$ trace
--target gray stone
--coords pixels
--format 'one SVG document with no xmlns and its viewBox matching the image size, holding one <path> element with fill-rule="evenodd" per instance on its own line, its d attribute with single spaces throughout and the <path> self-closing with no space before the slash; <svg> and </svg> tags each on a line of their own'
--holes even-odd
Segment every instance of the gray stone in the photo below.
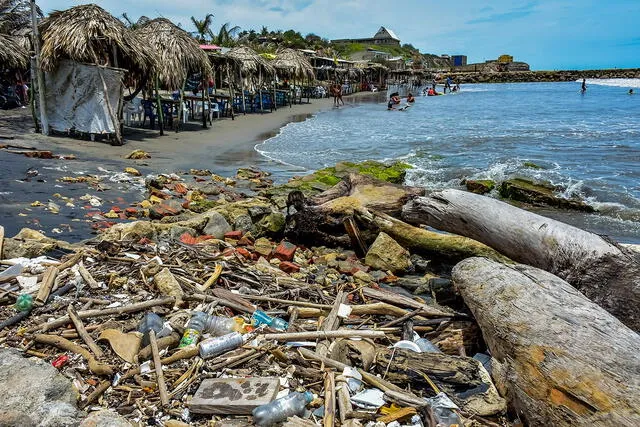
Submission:
<svg viewBox="0 0 640 427">
<path fill-rule="evenodd" d="M 225 233 L 229 232 L 233 230 L 232 228 L 224 217 L 224 216 L 217 212 L 211 211 L 208 215 L 209 219 L 206 225 L 203 230 L 204 234 L 213 236 L 218 239 L 223 239 Z"/>
<path fill-rule="evenodd" d="M 267 205 L 258 205 L 254 206 L 250 206 L 248 209 L 248 212 L 251 217 L 251 218 L 255 219 L 260 218 L 271 213 L 272 209 L 271 206 Z"/>
<path fill-rule="evenodd" d="M 373 243 L 365 257 L 365 264 L 375 269 L 386 271 L 391 271 L 393 274 L 406 272 L 412 265 L 409 252 L 384 232 L 381 232 Z"/>
<path fill-rule="evenodd" d="M 278 378 L 266 378 L 255 377 L 251 378 L 229 378 L 205 379 L 199 387 L 189 405 L 190 411 L 194 413 L 207 414 L 242 415 L 251 413 L 253 409 L 261 405 L 269 403 L 275 398 L 279 390 L 280 382 Z"/>
<path fill-rule="evenodd" d="M 77 404 L 78 394 L 70 380 L 63 376 L 50 364 L 35 358 L 24 358 L 20 352 L 12 349 L 0 349 L 0 425 L 43 426 L 62 426 L 75 425 L 79 424 Z"/>
<path fill-rule="evenodd" d="M 239 230 L 244 233 L 249 232 L 254 232 L 254 226 L 253 222 L 251 218 L 248 214 L 243 214 L 236 217 L 234 224 L 234 230 Z"/>
<path fill-rule="evenodd" d="M 96 412 L 91 413 L 88 417 L 84 419 L 80 425 L 80 427 L 131 427 L 134 425 L 121 416 L 115 412 L 108 410 L 101 410 Z"/>
</svg>

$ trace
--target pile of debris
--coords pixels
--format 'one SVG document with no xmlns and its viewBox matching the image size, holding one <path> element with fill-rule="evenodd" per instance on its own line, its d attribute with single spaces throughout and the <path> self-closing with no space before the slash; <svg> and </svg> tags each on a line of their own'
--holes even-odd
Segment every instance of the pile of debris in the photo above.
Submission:
<svg viewBox="0 0 640 427">
<path fill-rule="evenodd" d="M 599 317 L 607 325 L 580 323 L 571 332 L 584 339 L 591 328 L 615 330 L 626 343 L 639 341 L 637 335 L 558 278 L 557 291 L 537 292 L 531 308 L 518 304 L 517 293 L 508 287 L 525 280 L 518 276 L 493 285 L 492 306 L 483 300 L 481 286 L 519 272 L 535 285 L 551 287 L 552 279 L 537 280 L 538 269 L 526 270 L 481 243 L 441 233 L 433 250 L 425 241 L 424 230 L 372 209 L 372 202 L 391 213 L 411 189 L 350 175 L 326 192 L 311 185 L 285 188 L 297 212 L 286 216 L 276 198 L 250 197 L 225 191 L 198 214 L 187 204 L 178 212 L 163 211 L 155 221 L 124 222 L 108 227 L 98 238 L 81 245 L 64 245 L 50 239 L 41 243 L 57 260 L 32 251 L 19 259 L 21 245 L 0 235 L 0 258 L 7 268 L 0 273 L 0 344 L 16 350 L 4 351 L 0 363 L 0 409 L 12 422 L 24 425 L 95 424 L 100 416 L 107 425 L 251 425 L 398 426 L 511 425 L 520 417 L 532 424 L 602 417 L 628 421 L 637 418 L 638 384 L 624 392 L 601 391 L 599 407 L 587 394 L 608 379 L 577 384 L 571 376 L 584 365 L 570 365 L 561 357 L 576 344 L 552 327 L 562 309 L 554 306 L 546 317 L 545 298 L 572 293 L 572 308 L 589 307 L 579 314 Z M 623 361 L 632 354 L 623 350 L 607 363 L 590 360 L 585 382 L 609 369 L 615 376 L 639 365 Z M 195 192 L 176 179 L 149 180 L 150 193 L 170 195 L 153 205 Z M 49 397 L 25 398 L 29 393 L 9 386 L 10 381 L 28 388 L 38 388 Z M 50 390 L 66 377 L 79 394 Z M 51 366 L 27 365 L 14 351 L 46 361 Z M 25 371 L 38 369 L 43 383 L 29 385 Z M 253 170 L 248 178 L 261 188 L 265 178 Z M 552 363 L 565 363 L 565 377 Z M 530 326 L 527 311 L 539 314 Z M 608 342 L 605 333 L 590 345 Z M 346 242 L 341 248 L 320 242 Z M 559 333 L 542 334 L 546 326 Z M 507 412 L 507 401 L 515 412 Z"/>
</svg>

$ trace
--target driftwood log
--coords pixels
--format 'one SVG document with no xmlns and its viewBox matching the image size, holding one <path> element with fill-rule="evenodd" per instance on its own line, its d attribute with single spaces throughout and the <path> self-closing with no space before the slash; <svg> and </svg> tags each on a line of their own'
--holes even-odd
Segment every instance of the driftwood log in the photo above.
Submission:
<svg viewBox="0 0 640 427">
<path fill-rule="evenodd" d="M 497 387 L 530 426 L 622 426 L 640 425 L 640 336 L 558 277 L 539 269 L 519 264 L 507 265 L 483 258 L 470 258 L 459 263 L 453 270 L 453 280 L 477 320 L 494 360 L 493 374 Z"/>
<path fill-rule="evenodd" d="M 433 193 L 428 197 L 417 197 L 407 203 L 403 210 L 403 219 L 412 224 L 426 224 L 441 230 L 460 234 L 484 243 L 515 261 L 537 267 L 552 273 L 568 282 L 635 331 L 640 330 L 640 253 L 618 245 L 600 236 L 554 220 L 518 208 L 491 198 L 457 190 L 451 189 Z"/>
</svg>

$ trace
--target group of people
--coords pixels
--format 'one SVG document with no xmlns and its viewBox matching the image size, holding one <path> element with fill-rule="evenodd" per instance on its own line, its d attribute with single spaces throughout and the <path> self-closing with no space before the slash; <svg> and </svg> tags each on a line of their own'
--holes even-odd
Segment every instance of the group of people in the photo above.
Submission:
<svg viewBox="0 0 640 427">
<path fill-rule="evenodd" d="M 16 77 L 15 83 L 10 83 L 9 81 L 5 80 L 0 81 L 0 108 L 7 109 L 20 107 L 25 108 L 29 101 L 29 86 L 20 78 Z"/>
<path fill-rule="evenodd" d="M 581 88 L 580 93 L 584 94 L 585 92 L 586 94 L 587 88 L 586 80 L 584 77 L 581 84 Z M 634 95 L 634 91 L 632 87 L 631 89 L 629 89 L 627 93 L 630 95 Z"/>
<path fill-rule="evenodd" d="M 390 95 L 390 98 L 388 102 L 388 110 L 395 110 L 397 105 L 401 104 L 401 99 L 398 92 L 395 92 Z M 403 110 L 407 108 L 412 104 L 415 102 L 415 98 L 412 93 L 409 93 L 406 99 L 406 105 L 404 106 L 399 109 Z"/>
</svg>

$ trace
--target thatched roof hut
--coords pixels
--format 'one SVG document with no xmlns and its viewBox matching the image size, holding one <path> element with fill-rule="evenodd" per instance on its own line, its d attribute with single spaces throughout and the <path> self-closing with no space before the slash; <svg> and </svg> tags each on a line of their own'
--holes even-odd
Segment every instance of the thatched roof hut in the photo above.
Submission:
<svg viewBox="0 0 640 427">
<path fill-rule="evenodd" d="M 14 69 L 26 69 L 29 61 L 29 54 L 22 44 L 19 37 L 0 34 L 0 65 L 1 63 L 0 72 L 3 68 Z"/>
<path fill-rule="evenodd" d="M 236 61 L 243 75 L 252 74 L 257 74 L 261 72 L 266 75 L 273 74 L 276 70 L 264 58 L 251 49 L 245 46 L 239 46 L 231 49 L 226 55 L 230 58 Z"/>
<path fill-rule="evenodd" d="M 315 79 L 313 67 L 307 58 L 307 57 L 295 49 L 284 48 L 278 50 L 276 53 L 276 59 L 270 63 L 280 72 L 291 77 Z"/>
<path fill-rule="evenodd" d="M 39 29 L 42 41 L 41 56 L 42 67 L 47 71 L 54 70 L 61 59 L 70 59 L 76 62 L 101 65 L 116 66 L 126 69 L 136 74 L 145 74 L 151 71 L 155 65 L 155 61 L 146 47 L 134 33 L 125 27 L 123 23 L 95 4 L 77 6 L 63 11 L 54 11 L 40 24 Z"/>
<path fill-rule="evenodd" d="M 158 18 L 150 21 L 134 31 L 145 44 L 150 47 L 157 59 L 157 65 L 156 72 L 160 82 L 170 88 L 180 88 L 189 73 L 202 73 L 206 76 L 210 76 L 212 72 L 207 55 L 200 47 L 199 43 L 185 31 L 177 26 L 167 19 L 163 18 Z"/>
</svg>

